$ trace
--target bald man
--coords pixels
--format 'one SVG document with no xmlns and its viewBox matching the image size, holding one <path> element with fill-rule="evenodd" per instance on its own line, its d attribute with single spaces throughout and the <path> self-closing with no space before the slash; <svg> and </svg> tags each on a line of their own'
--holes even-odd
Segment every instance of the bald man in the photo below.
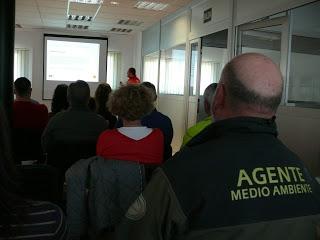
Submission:
<svg viewBox="0 0 320 240">
<path fill-rule="evenodd" d="M 235 58 L 225 66 L 216 93 L 212 109 L 215 122 L 194 138 L 191 142 L 155 173 L 151 181 L 142 194 L 129 209 L 124 220 L 116 233 L 118 239 L 160 240 L 179 239 L 201 240 L 256 239 L 262 240 L 271 239 L 311 240 L 316 239 L 320 208 L 320 193 L 319 186 L 296 155 L 277 139 L 277 130 L 274 117 L 281 100 L 283 83 L 279 68 L 268 57 L 258 54 L 251 53 L 241 55 Z"/>
</svg>

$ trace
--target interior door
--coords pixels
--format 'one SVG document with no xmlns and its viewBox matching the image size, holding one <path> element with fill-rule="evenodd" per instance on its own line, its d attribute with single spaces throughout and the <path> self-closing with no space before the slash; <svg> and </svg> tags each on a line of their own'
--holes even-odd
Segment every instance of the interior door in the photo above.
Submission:
<svg viewBox="0 0 320 240">
<path fill-rule="evenodd" d="M 187 128 L 188 128 L 196 124 L 197 120 L 199 91 L 200 67 L 201 59 L 201 39 L 197 39 L 195 40 L 190 42 L 190 67 L 189 82 L 188 87 L 189 85 L 188 96 L 188 115 Z"/>
<path fill-rule="evenodd" d="M 242 53 L 254 52 L 263 54 L 267 56 L 273 60 L 280 68 L 283 76 L 284 82 L 284 87 L 286 88 L 288 84 L 286 84 L 289 69 L 287 64 L 288 60 L 289 36 L 289 23 L 288 16 L 284 15 L 285 16 L 271 18 L 266 20 L 245 24 L 238 27 L 237 38 L 237 43 L 236 54 L 238 55 Z M 282 103 L 286 102 L 287 96 L 287 88 L 283 93 L 283 98 Z"/>
</svg>

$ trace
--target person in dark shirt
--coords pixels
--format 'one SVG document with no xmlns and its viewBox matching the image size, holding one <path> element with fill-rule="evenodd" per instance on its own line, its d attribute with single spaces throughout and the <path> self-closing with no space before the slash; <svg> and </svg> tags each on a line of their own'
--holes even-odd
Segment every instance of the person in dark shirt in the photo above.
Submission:
<svg viewBox="0 0 320 240">
<path fill-rule="evenodd" d="M 2 107 L 0 107 L 0 239 L 17 239 L 40 240 L 47 240 L 52 239 L 61 240 L 66 239 L 67 231 L 65 218 L 61 209 L 57 206 L 48 202 L 39 202 L 29 201 L 20 197 L 18 193 L 17 176 L 16 171 L 11 154 L 11 149 L 9 137 L 9 128 Z"/>
<path fill-rule="evenodd" d="M 152 112 L 146 116 L 141 120 L 142 125 L 147 127 L 150 128 L 159 128 L 162 132 L 164 136 L 164 160 L 165 160 L 169 159 L 172 155 L 172 149 L 171 144 L 173 137 L 173 128 L 172 123 L 169 117 L 165 115 L 160 112 L 159 113 L 155 107 Z M 157 96 L 155 87 L 152 83 L 148 82 L 144 82 L 140 84 L 150 90 L 153 97 L 153 98 L 154 103 L 157 99 Z M 123 124 L 121 118 L 117 123 L 118 128 L 123 126 Z"/>
<path fill-rule="evenodd" d="M 49 118 L 50 118 L 59 112 L 64 111 L 68 109 L 69 105 L 67 98 L 67 93 L 68 85 L 64 84 L 59 84 L 56 88 L 53 95 L 51 106 L 51 113 L 49 113 Z"/>
<path fill-rule="evenodd" d="M 101 85 L 100 83 L 95 93 L 96 109 L 96 113 L 100 115 L 109 121 L 109 128 L 112 129 L 114 128 L 116 123 L 117 119 L 108 109 L 107 104 L 109 97 L 109 96 L 112 91 L 112 90 L 109 84 L 103 83 Z"/>
<path fill-rule="evenodd" d="M 108 122 L 100 116 L 89 110 L 88 105 L 90 94 L 90 89 L 88 84 L 85 81 L 79 80 L 74 83 L 71 83 L 68 89 L 68 97 L 70 108 L 66 111 L 56 114 L 49 122 L 42 136 L 42 144 L 44 152 L 48 152 L 48 149 L 55 146 L 58 141 L 69 142 L 78 142 L 82 141 L 91 142 L 91 141 L 95 143 L 100 133 L 108 128 Z"/>
<path fill-rule="evenodd" d="M 310 240 L 319 239 L 320 205 L 320 187 L 298 156 L 289 150 L 277 137 L 278 133 L 275 121 L 275 116 L 282 97 L 283 81 L 280 69 L 269 57 L 256 53 L 247 53 L 235 57 L 224 67 L 211 109 L 215 121 L 195 137 L 178 153 L 156 171 L 144 191 L 128 210 L 123 221 L 115 231 L 117 240 L 135 239 L 144 240 L 168 240 L 177 239 L 208 240 L 217 239 L 230 240 L 234 239 L 241 240 L 255 239 L 268 240 L 280 240 L 284 239 L 297 240 Z"/>
</svg>

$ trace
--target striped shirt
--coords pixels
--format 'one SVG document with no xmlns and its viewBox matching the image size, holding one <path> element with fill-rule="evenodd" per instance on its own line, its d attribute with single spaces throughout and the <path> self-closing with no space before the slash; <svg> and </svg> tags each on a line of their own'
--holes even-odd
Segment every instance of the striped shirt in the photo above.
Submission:
<svg viewBox="0 0 320 240">
<path fill-rule="evenodd" d="M 4 236 L 1 233 L 5 232 L 4 230 L 4 226 L 0 225 L 0 240 L 4 239 L 35 240 L 62 240 L 66 239 L 67 232 L 66 231 L 66 224 L 64 215 L 61 209 L 57 206 L 51 203 L 45 202 L 33 202 L 24 209 L 24 214 L 19 222 L 11 222 L 10 227 L 10 237 Z"/>
</svg>

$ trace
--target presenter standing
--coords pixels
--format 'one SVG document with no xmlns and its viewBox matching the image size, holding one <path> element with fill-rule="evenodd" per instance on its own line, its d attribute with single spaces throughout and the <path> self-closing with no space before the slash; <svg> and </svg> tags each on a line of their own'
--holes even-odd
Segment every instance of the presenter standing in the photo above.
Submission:
<svg viewBox="0 0 320 240">
<path fill-rule="evenodd" d="M 130 84 L 140 84 L 140 80 L 136 75 L 136 69 L 134 68 L 129 68 L 127 72 L 127 78 L 128 76 L 127 85 Z M 123 86 L 123 84 L 124 83 L 120 82 L 120 85 Z"/>
</svg>

